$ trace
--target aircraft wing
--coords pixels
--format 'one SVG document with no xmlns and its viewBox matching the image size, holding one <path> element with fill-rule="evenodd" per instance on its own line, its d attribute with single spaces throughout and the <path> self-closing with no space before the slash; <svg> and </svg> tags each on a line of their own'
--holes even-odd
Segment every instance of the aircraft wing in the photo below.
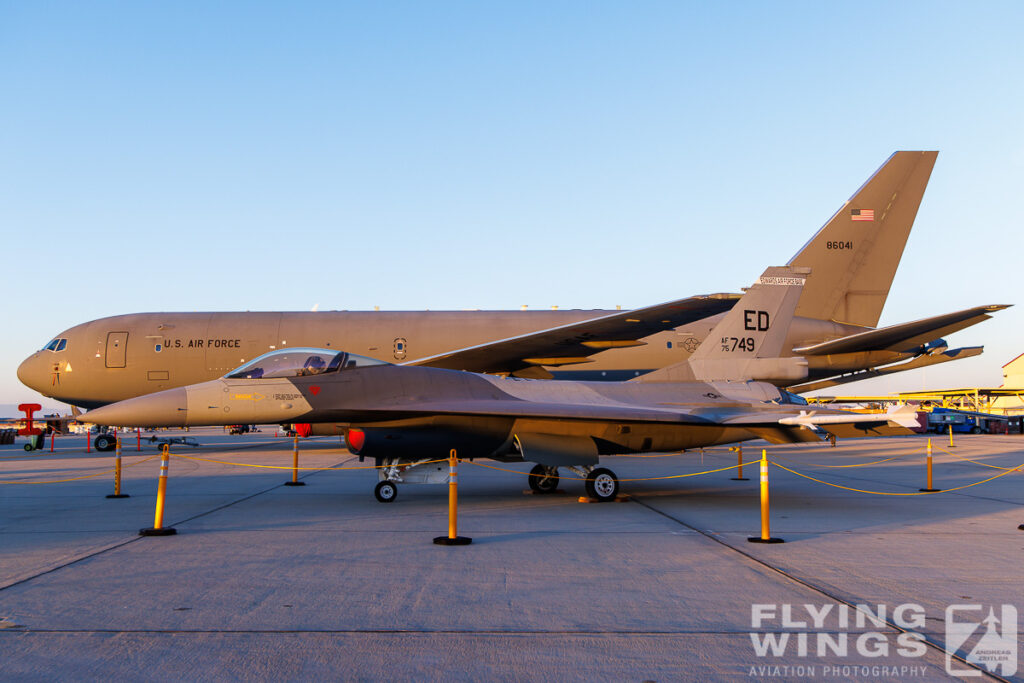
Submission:
<svg viewBox="0 0 1024 683">
<path fill-rule="evenodd" d="M 881 351 L 910 352 L 921 345 L 991 318 L 990 314 L 1009 307 L 1008 305 L 990 305 L 976 307 L 920 320 L 866 331 L 837 339 L 813 345 L 794 348 L 792 354 L 803 356 L 816 356 L 868 351 Z"/>
<path fill-rule="evenodd" d="M 763 416 L 755 414 L 738 415 L 723 422 L 729 426 L 741 426 L 772 443 L 787 443 L 817 440 L 812 431 L 816 428 L 838 437 L 855 438 L 869 436 L 907 435 L 913 433 L 920 425 L 915 408 L 907 405 L 892 407 L 885 413 L 857 413 L 845 411 L 800 410 L 799 414 L 777 417 L 774 422 L 765 420 Z"/>
<path fill-rule="evenodd" d="M 382 406 L 363 406 L 369 414 L 399 418 L 420 415 L 446 415 L 537 418 L 596 421 L 714 425 L 716 421 L 678 409 L 669 409 L 621 404 L 600 404 L 482 399 L 478 400 L 437 401 L 418 401 Z"/>
<path fill-rule="evenodd" d="M 791 443 L 818 439 L 811 430 L 816 427 L 832 432 L 851 426 L 862 431 L 888 426 L 898 429 L 889 433 L 907 434 L 913 428 L 918 426 L 916 410 L 906 404 L 882 414 L 863 413 L 780 404 L 716 406 L 696 406 L 690 409 L 675 407 L 638 406 L 611 403 L 607 404 L 519 401 L 485 399 L 454 401 L 419 401 L 381 406 L 365 406 L 369 414 L 405 417 L 420 415 L 452 415 L 615 422 L 650 423 L 714 427 L 735 427 L 748 430 L 774 443 Z"/>
<path fill-rule="evenodd" d="M 604 316 L 415 360 L 405 364 L 486 373 L 508 373 L 523 377 L 550 378 L 550 373 L 542 366 L 557 366 L 589 362 L 591 356 L 606 350 L 643 345 L 641 338 L 730 310 L 739 298 L 737 294 L 712 294 L 693 297 Z"/>
</svg>

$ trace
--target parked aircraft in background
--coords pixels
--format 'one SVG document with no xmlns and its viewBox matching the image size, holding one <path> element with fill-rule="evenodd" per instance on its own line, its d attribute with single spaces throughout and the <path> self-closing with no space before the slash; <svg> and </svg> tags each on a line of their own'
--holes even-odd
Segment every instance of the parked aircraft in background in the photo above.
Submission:
<svg viewBox="0 0 1024 683">
<path fill-rule="evenodd" d="M 748 373 L 781 377 L 799 374 L 804 359 L 780 356 L 807 273 L 805 268 L 769 268 L 720 322 L 692 358 L 624 383 L 522 379 L 420 366 L 400 366 L 334 349 L 301 348 L 278 350 L 255 359 L 218 380 L 134 398 L 90 411 L 82 419 L 105 425 L 174 426 L 220 425 L 229 423 L 304 422 L 345 426 L 348 449 L 361 457 L 374 457 L 380 472 L 375 494 L 383 503 L 395 500 L 398 482 L 441 481 L 448 474 L 433 461 L 445 457 L 453 447 L 461 457 L 534 462 L 530 485 L 540 492 L 554 491 L 559 479 L 558 468 L 565 467 L 585 477 L 588 494 L 598 500 L 613 500 L 618 492 L 618 479 L 610 469 L 597 466 L 602 455 L 670 451 L 762 438 L 777 444 L 820 440 L 811 427 L 831 430 L 856 425 L 862 433 L 907 433 L 918 424 L 915 411 L 898 409 L 885 415 L 869 415 L 830 410 L 809 410 L 806 401 L 767 382 L 743 381 Z"/>
<path fill-rule="evenodd" d="M 39 407 L 30 404 L 28 408 L 32 413 L 31 419 L 33 426 L 42 430 L 44 434 L 56 433 L 61 434 L 69 433 L 69 426 L 79 421 L 82 413 L 76 407 L 72 407 L 70 413 L 62 416 L 58 413 L 42 414 L 37 414 L 33 407 Z M 21 417 L 8 417 L 0 418 L 0 428 L 14 428 L 21 429 L 27 427 L 28 419 L 25 415 Z"/>
<path fill-rule="evenodd" d="M 629 312 L 596 310 L 516 311 L 142 313 L 98 319 L 66 330 L 20 365 L 18 375 L 23 383 L 49 397 L 86 408 L 212 379 L 245 362 L 274 349 L 301 347 L 342 349 L 389 362 L 526 377 L 608 381 L 629 379 L 688 358 L 698 348 L 739 295 L 709 295 Z M 790 266 L 812 269 L 781 353 L 806 358 L 805 375 L 784 381 L 802 391 L 977 355 L 982 346 L 949 350 L 943 336 L 986 319 L 1004 306 L 982 306 L 901 325 L 875 329 L 938 152 L 896 152 L 789 262 Z"/>
</svg>

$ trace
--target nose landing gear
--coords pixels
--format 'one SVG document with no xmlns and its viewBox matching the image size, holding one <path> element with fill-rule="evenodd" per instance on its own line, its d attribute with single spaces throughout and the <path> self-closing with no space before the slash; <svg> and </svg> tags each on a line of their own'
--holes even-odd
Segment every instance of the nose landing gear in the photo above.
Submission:
<svg viewBox="0 0 1024 683">
<path fill-rule="evenodd" d="M 394 481 L 384 480 L 377 483 L 374 493 L 377 500 L 382 503 L 389 503 L 394 501 L 398 494 L 397 484 Z"/>
</svg>

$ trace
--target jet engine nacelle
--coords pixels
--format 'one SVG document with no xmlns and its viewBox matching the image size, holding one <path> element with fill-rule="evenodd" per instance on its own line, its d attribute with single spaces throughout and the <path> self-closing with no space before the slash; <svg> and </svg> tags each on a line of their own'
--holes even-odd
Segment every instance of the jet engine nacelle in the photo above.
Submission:
<svg viewBox="0 0 1024 683">
<path fill-rule="evenodd" d="M 415 459 L 442 459 L 447 457 L 454 448 L 460 458 L 490 457 L 510 438 L 507 424 L 494 429 L 460 428 L 448 425 L 350 427 L 345 436 L 348 450 L 361 458 L 372 458 L 379 461 L 390 458 Z"/>
</svg>

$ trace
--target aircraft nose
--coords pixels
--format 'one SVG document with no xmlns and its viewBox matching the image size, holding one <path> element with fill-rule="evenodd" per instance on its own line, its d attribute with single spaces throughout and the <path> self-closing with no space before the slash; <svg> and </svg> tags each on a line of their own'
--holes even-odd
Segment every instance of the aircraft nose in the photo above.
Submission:
<svg viewBox="0 0 1024 683">
<path fill-rule="evenodd" d="M 17 370 L 17 377 L 22 384 L 36 391 L 41 391 L 45 386 L 44 379 L 46 379 L 45 372 L 41 372 L 42 364 L 38 357 L 39 353 L 35 353 L 22 361 Z"/>
<path fill-rule="evenodd" d="M 81 417 L 80 421 L 108 426 L 159 427 L 176 427 L 185 425 L 187 417 L 187 394 L 184 388 L 175 388 L 110 404 L 87 412 Z"/>
</svg>

